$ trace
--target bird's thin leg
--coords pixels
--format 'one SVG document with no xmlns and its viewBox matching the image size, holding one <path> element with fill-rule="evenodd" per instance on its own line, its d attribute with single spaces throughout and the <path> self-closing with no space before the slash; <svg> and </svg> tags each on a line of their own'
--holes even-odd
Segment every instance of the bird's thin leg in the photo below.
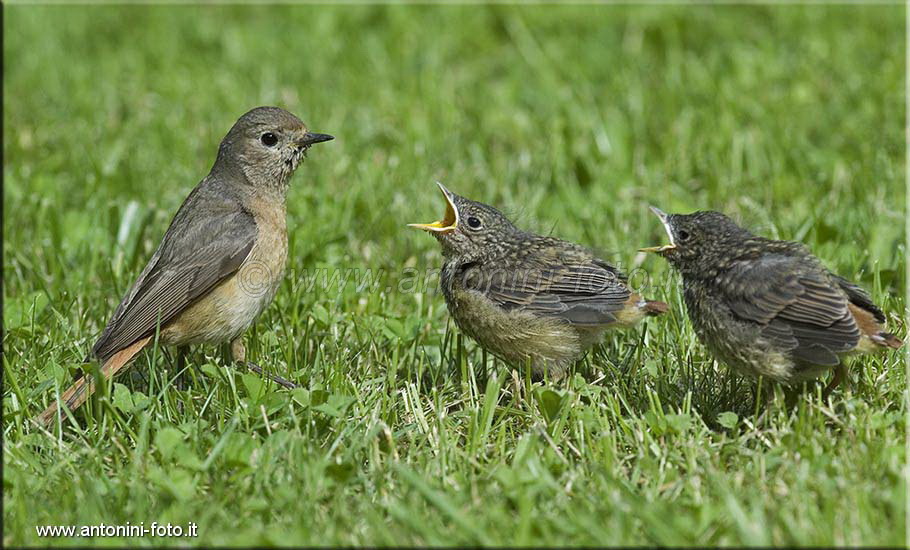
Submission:
<svg viewBox="0 0 910 550">
<path fill-rule="evenodd" d="M 291 389 L 299 387 L 296 384 L 279 376 L 264 372 L 261 367 L 251 362 L 245 360 L 245 347 L 240 336 L 231 342 L 231 351 L 233 359 L 237 364 L 245 366 L 252 371 L 257 373 L 286 388 Z"/>
<path fill-rule="evenodd" d="M 835 367 L 834 375 L 832 379 L 823 391 L 823 400 L 827 400 L 833 390 L 842 383 L 842 382 L 847 376 L 846 367 L 843 362 Z"/>
<path fill-rule="evenodd" d="M 188 346 L 180 346 L 176 348 L 176 358 L 174 362 L 177 374 L 174 384 L 177 389 L 183 391 L 190 385 L 185 370 L 187 362 L 187 358 L 186 357 L 189 349 Z"/>
<path fill-rule="evenodd" d="M 763 377 L 760 376 L 755 387 L 754 413 L 757 417 L 753 425 L 758 426 L 764 423 L 766 419 L 770 417 L 773 403 L 775 399 L 775 385 L 771 383 Z"/>
</svg>

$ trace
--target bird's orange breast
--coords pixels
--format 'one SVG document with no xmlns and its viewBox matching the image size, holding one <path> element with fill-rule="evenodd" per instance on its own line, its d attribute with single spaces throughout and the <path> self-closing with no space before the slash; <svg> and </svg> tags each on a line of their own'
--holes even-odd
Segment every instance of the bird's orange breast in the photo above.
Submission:
<svg viewBox="0 0 910 550">
<path fill-rule="evenodd" d="M 185 345 L 201 343 L 220 343 L 234 339 L 246 330 L 272 301 L 280 285 L 286 269 L 288 244 L 284 205 L 253 198 L 248 206 L 253 213 L 257 226 L 256 241 L 248 256 L 236 273 L 228 277 L 174 318 L 161 332 L 162 342 L 168 345 Z"/>
</svg>

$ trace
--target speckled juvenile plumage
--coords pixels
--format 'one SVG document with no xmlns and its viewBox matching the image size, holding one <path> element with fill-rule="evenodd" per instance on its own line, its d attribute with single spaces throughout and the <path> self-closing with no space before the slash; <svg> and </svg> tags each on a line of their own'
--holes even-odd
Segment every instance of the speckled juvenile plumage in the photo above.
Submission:
<svg viewBox="0 0 910 550">
<path fill-rule="evenodd" d="M 856 285 L 832 273 L 800 243 L 767 239 L 752 234 L 719 212 L 698 212 L 688 215 L 667 215 L 654 208 L 670 236 L 671 244 L 646 250 L 658 252 L 680 272 L 688 315 L 701 342 L 720 360 L 741 373 L 754 377 L 760 376 L 784 383 L 794 383 L 813 378 L 832 369 L 838 369 L 832 388 L 842 379 L 842 357 L 847 354 L 901 347 L 901 341 L 883 330 L 884 314 L 872 301 L 868 294 Z"/>
<path fill-rule="evenodd" d="M 665 312 L 666 304 L 644 300 L 629 289 L 622 273 L 581 246 L 555 238 L 539 236 L 519 229 L 493 207 L 455 195 L 440 185 L 447 202 L 447 218 L 434 224 L 413 224 L 433 233 L 442 246 L 444 259 L 440 285 L 449 310 L 458 327 L 486 349 L 516 366 L 531 365 L 534 377 L 541 377 L 545 372 L 552 378 L 560 378 L 567 367 L 600 338 L 607 328 L 634 325 L 646 315 Z"/>
</svg>

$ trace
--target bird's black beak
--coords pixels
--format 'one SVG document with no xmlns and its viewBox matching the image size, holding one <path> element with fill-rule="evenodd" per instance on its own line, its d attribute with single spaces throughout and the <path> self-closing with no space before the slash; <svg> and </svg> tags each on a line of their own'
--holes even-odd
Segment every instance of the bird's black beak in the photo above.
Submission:
<svg viewBox="0 0 910 550">
<path fill-rule="evenodd" d="M 298 145 L 304 147 L 308 147 L 312 145 L 317 143 L 329 141 L 334 139 L 334 136 L 326 134 L 314 133 L 308 132 L 304 134 L 303 138 L 298 141 Z"/>
</svg>

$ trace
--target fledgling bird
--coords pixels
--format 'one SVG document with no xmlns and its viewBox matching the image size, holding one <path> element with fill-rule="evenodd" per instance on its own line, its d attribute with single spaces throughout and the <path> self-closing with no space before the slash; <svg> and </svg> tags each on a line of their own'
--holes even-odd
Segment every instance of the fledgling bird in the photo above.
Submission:
<svg viewBox="0 0 910 550">
<path fill-rule="evenodd" d="M 664 313 L 669 308 L 662 302 L 645 300 L 628 287 L 626 278 L 621 271 L 577 244 L 524 231 L 514 226 L 503 214 L 491 206 L 459 196 L 438 184 L 447 203 L 444 219 L 433 223 L 409 225 L 430 232 L 442 246 L 444 262 L 440 277 L 440 285 L 450 313 L 461 330 L 490 352 L 521 368 L 530 362 L 533 378 L 561 378 L 569 365 L 600 340 L 606 328 L 633 326 L 646 316 Z"/>
<path fill-rule="evenodd" d="M 192 191 L 177 212 L 155 253 L 120 303 L 92 350 L 92 357 L 101 362 L 100 374 L 108 379 L 129 363 L 158 333 L 160 344 L 182 347 L 193 344 L 230 342 L 233 359 L 261 373 L 261 369 L 246 361 L 242 335 L 274 297 L 284 273 L 287 259 L 286 194 L 291 176 L 312 145 L 333 139 L 330 135 L 312 133 L 294 114 L 276 107 L 258 107 L 240 117 L 221 142 L 215 162 L 210 172 Z M 62 394 L 60 401 L 73 411 L 94 392 L 97 382 L 87 373 Z M 36 419 L 47 427 L 59 413 L 56 401 Z"/>
<path fill-rule="evenodd" d="M 670 244 L 641 250 L 656 253 L 667 259 L 682 276 L 684 298 L 689 317 L 700 340 L 717 358 L 742 374 L 790 384 L 816 378 L 832 369 L 836 373 L 824 392 L 825 397 L 846 377 L 845 356 L 901 347 L 902 341 L 884 330 L 885 315 L 865 291 L 855 284 L 831 272 L 801 243 L 769 239 L 754 235 L 719 212 L 701 211 L 686 215 L 669 215 L 652 206 L 669 236 Z"/>
</svg>

